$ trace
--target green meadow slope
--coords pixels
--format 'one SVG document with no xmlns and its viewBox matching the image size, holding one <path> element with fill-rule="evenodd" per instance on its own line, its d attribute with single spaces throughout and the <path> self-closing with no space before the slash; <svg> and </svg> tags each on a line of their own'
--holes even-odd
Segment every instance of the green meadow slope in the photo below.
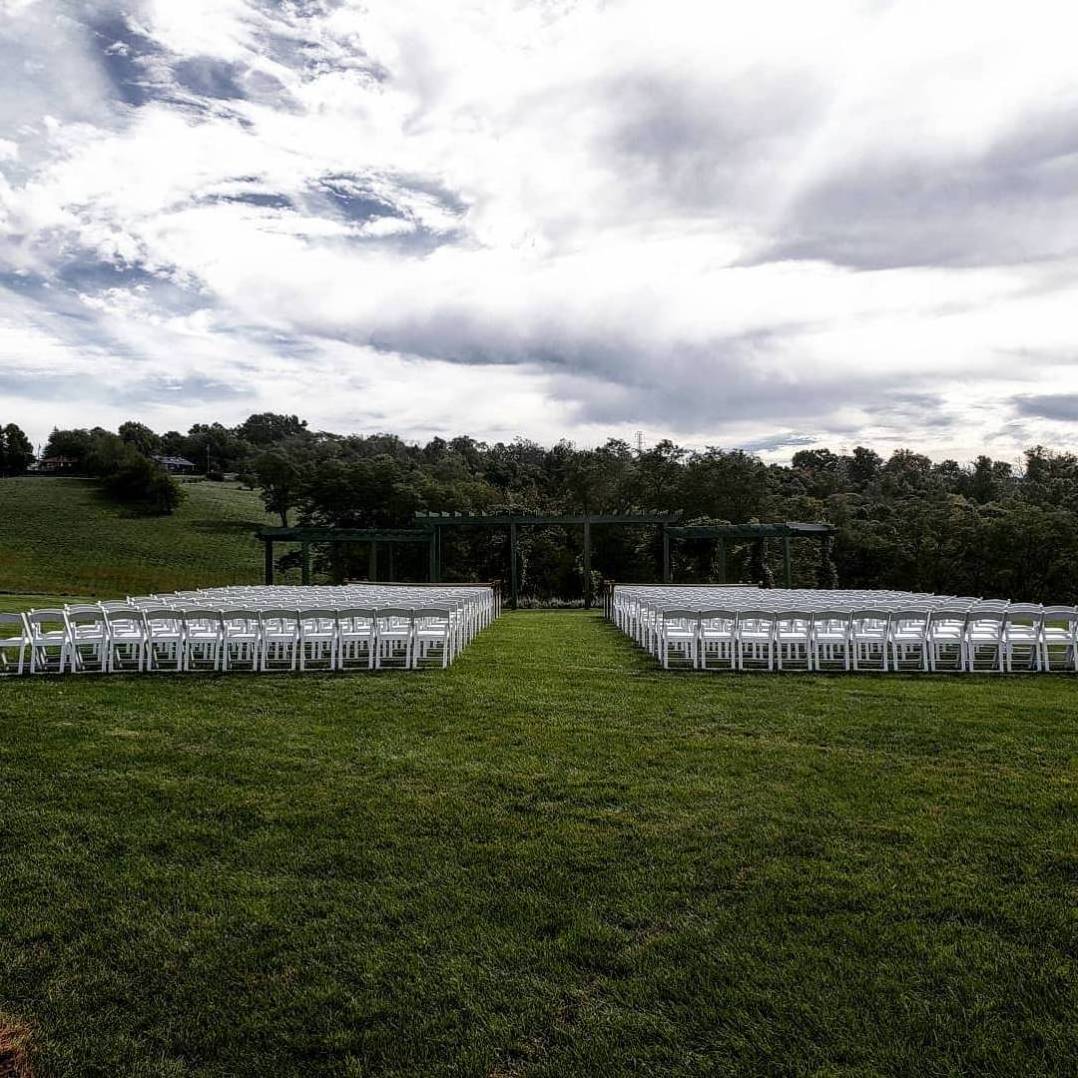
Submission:
<svg viewBox="0 0 1078 1078">
<path fill-rule="evenodd" d="M 79 479 L 29 477 L 0 480 L 0 591 L 110 596 L 262 579 L 262 547 L 251 534 L 260 525 L 276 523 L 265 511 L 257 493 L 229 483 L 194 482 L 183 485 L 189 496 L 175 514 L 165 517 L 138 516 L 103 495 L 94 481 Z"/>
</svg>

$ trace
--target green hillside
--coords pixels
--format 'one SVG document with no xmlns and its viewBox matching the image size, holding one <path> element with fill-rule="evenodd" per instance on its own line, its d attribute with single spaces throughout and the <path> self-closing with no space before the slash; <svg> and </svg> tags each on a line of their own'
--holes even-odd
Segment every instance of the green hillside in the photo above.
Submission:
<svg viewBox="0 0 1078 1078">
<path fill-rule="evenodd" d="M 262 547 L 251 535 L 255 527 L 276 522 L 266 514 L 257 493 L 229 483 L 195 482 L 184 484 L 189 497 L 172 517 L 138 516 L 102 494 L 94 480 L 30 477 L 0 480 L 0 591 L 32 593 L 44 592 L 101 596 L 260 580 L 262 569 Z"/>
</svg>

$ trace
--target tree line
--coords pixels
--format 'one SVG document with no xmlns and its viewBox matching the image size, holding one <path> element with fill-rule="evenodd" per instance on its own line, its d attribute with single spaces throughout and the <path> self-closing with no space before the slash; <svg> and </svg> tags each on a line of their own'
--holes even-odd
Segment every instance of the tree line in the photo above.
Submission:
<svg viewBox="0 0 1078 1078">
<path fill-rule="evenodd" d="M 464 436 L 413 444 L 391 434 L 349 435 L 312 431 L 296 416 L 261 413 L 235 427 L 197 423 L 186 433 L 157 434 L 141 423 L 125 423 L 116 431 L 53 431 L 45 455 L 65 455 L 115 488 L 118 474 L 139 472 L 129 483 L 152 485 L 135 456 L 157 469 L 153 483 L 177 487 L 150 459 L 157 454 L 184 456 L 213 478 L 232 473 L 261 492 L 264 504 L 283 523 L 346 527 L 408 527 L 416 511 L 495 512 L 509 509 L 550 514 L 682 510 L 684 524 L 827 520 L 837 528 L 832 554 L 841 587 L 889 587 L 954 594 L 1007 596 L 1017 600 L 1077 602 L 1078 593 L 1078 456 L 1037 446 L 1026 451 L 1020 466 L 982 456 L 970 464 L 935 462 L 913 450 L 899 449 L 885 458 L 865 446 L 843 454 L 824 449 L 800 450 L 788 464 L 768 464 L 749 452 L 712 447 L 692 451 L 666 439 L 640 451 L 615 438 L 594 449 L 563 441 L 548 448 L 526 439 L 491 443 Z M 583 589 L 581 539 L 573 530 L 553 526 L 523 529 L 520 539 L 522 588 L 537 599 L 578 597 Z M 662 547 L 658 528 L 641 526 L 593 528 L 593 567 L 596 573 L 622 581 L 657 579 Z M 443 557 L 445 579 L 490 579 L 506 575 L 507 539 L 498 529 L 447 529 Z M 676 543 L 673 568 L 678 581 L 701 582 L 717 579 L 717 549 L 713 540 Z M 781 550 L 769 549 L 762 565 L 751 543 L 727 545 L 727 579 L 755 580 L 780 570 Z M 366 550 L 345 548 L 317 552 L 317 568 L 335 578 L 366 575 Z M 818 548 L 809 541 L 795 540 L 794 585 L 814 586 L 818 578 Z M 426 550 L 399 547 L 394 575 L 424 578 Z M 170 496 L 158 492 L 155 511 L 171 511 Z"/>
</svg>

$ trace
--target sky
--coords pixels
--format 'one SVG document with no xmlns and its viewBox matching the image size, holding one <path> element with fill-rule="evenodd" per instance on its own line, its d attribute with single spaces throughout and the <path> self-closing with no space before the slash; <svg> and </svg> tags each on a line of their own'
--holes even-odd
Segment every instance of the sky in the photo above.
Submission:
<svg viewBox="0 0 1078 1078">
<path fill-rule="evenodd" d="M 1031 444 L 1075 448 L 1078 417 L 1078 11 L 1072 0 L 753 0 L 200 0 L 0 0 L 0 422 L 17 421 L 37 444 L 53 426 L 115 426 L 132 417 L 162 431 L 269 410 L 300 414 L 313 428 L 353 433 L 392 431 L 412 441 L 457 434 L 598 444 L 610 437 L 746 448 L 779 460 L 806 446 L 913 448 L 937 458 L 1016 457 Z"/>
</svg>

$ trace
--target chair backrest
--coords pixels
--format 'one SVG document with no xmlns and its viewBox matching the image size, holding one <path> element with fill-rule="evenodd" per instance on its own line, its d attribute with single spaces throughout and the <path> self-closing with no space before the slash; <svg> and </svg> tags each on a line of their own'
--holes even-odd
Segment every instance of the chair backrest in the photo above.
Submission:
<svg viewBox="0 0 1078 1078">
<path fill-rule="evenodd" d="M 1044 608 L 1042 624 L 1047 628 L 1051 622 L 1057 624 L 1063 623 L 1070 632 L 1078 634 L 1078 608 L 1062 606 L 1050 606 Z"/>
<path fill-rule="evenodd" d="M 735 623 L 739 615 L 737 611 L 727 608 L 706 608 L 698 611 L 698 617 L 702 623 Z"/>
<path fill-rule="evenodd" d="M 29 612 L 26 616 L 26 621 L 31 631 L 35 635 L 51 631 L 68 631 L 67 613 L 63 610 L 43 608 Z"/>
<path fill-rule="evenodd" d="M 173 630 L 183 625 L 183 614 L 180 610 L 168 607 L 155 606 L 144 608 L 139 612 L 144 625 L 158 624 Z"/>
<path fill-rule="evenodd" d="M 29 629 L 26 623 L 25 615 L 21 613 L 0 612 L 0 627 L 5 626 L 16 626 L 16 632 L 5 632 L 0 628 L 0 638 L 11 637 L 21 637 L 29 635 Z"/>
<path fill-rule="evenodd" d="M 916 627 L 927 628 L 931 613 L 927 608 L 907 607 L 900 607 L 891 612 L 890 622 L 892 626 L 902 625 L 908 630 Z"/>
<path fill-rule="evenodd" d="M 673 608 L 662 611 L 662 619 L 664 623 L 670 621 L 697 621 L 699 616 L 699 611 L 687 608 Z"/>
<path fill-rule="evenodd" d="M 813 612 L 813 622 L 816 627 L 823 625 L 833 625 L 838 622 L 843 628 L 848 628 L 850 620 L 850 612 L 847 610 L 841 610 L 832 608 L 818 610 Z"/>
<path fill-rule="evenodd" d="M 260 625 L 262 615 L 259 611 L 249 608 L 231 608 L 223 609 L 220 613 L 221 621 L 227 625 L 242 622 L 246 623 L 246 627 L 250 627 L 251 623 L 256 626 Z"/>
<path fill-rule="evenodd" d="M 298 628 L 301 616 L 299 610 L 295 609 L 275 608 L 267 608 L 260 612 L 263 624 L 267 622 L 278 622 L 283 623 L 287 622 Z"/>
<path fill-rule="evenodd" d="M 1045 610 L 1038 604 L 1013 604 L 1006 610 L 1005 621 L 1008 625 L 1019 624 L 1038 628 L 1042 622 Z"/>
<path fill-rule="evenodd" d="M 185 627 L 189 628 L 201 624 L 219 632 L 222 627 L 220 610 L 198 607 L 189 607 L 182 610 L 181 613 Z"/>
<path fill-rule="evenodd" d="M 940 625 L 949 623 L 962 626 L 964 628 L 969 618 L 969 611 L 964 607 L 949 605 L 932 609 L 929 627 L 930 631 Z"/>
<path fill-rule="evenodd" d="M 416 620 L 432 620 L 436 619 L 448 622 L 451 618 L 451 610 L 447 608 L 435 607 L 422 607 L 414 609 L 413 615 Z"/>
</svg>

